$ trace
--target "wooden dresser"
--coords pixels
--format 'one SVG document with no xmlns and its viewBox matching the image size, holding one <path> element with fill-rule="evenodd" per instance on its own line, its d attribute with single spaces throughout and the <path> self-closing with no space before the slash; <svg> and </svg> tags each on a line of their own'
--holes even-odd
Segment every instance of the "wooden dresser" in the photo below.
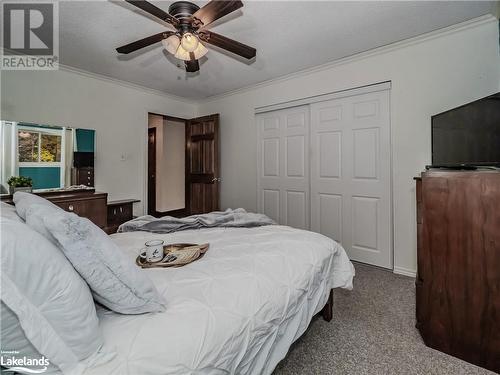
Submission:
<svg viewBox="0 0 500 375">
<path fill-rule="evenodd" d="M 433 348 L 494 371 L 500 372 L 500 171 L 426 171 L 416 180 L 418 244 L 418 271 L 416 283 L 416 313 L 417 327 L 426 345 Z"/>
<path fill-rule="evenodd" d="M 109 234 L 116 233 L 119 226 L 125 222 L 133 219 L 133 203 L 140 202 L 139 200 L 133 199 L 123 200 L 109 201 L 107 204 L 107 226 L 104 230 Z"/>
<path fill-rule="evenodd" d="M 94 187 L 94 168 L 92 167 L 84 167 L 80 168 L 72 168 L 72 185 L 84 185 L 90 187 Z"/>
<path fill-rule="evenodd" d="M 76 213 L 80 216 L 88 218 L 98 226 L 104 229 L 107 225 L 107 193 L 96 192 L 93 190 L 85 190 L 81 191 L 76 191 L 36 193 L 38 195 L 49 200 L 51 202 L 67 211 Z M 2 196 L 1 200 L 8 203 L 12 203 L 12 195 L 7 196 Z"/>
</svg>

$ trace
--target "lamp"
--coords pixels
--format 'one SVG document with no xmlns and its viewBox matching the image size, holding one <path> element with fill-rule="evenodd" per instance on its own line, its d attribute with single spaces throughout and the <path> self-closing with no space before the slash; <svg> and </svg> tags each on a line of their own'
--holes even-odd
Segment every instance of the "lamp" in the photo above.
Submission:
<svg viewBox="0 0 500 375">
<path fill-rule="evenodd" d="M 164 47 L 169 53 L 174 54 L 175 54 L 181 42 L 179 37 L 178 36 L 174 34 L 165 39 L 161 40 Z"/>
<path fill-rule="evenodd" d="M 198 37 L 189 32 L 182 34 L 181 44 L 184 50 L 188 52 L 194 52 L 197 48 L 199 44 L 199 40 Z"/>
<path fill-rule="evenodd" d="M 175 52 L 175 57 L 179 59 L 187 61 L 195 59 L 197 60 L 205 55 L 208 51 L 207 49 L 202 43 L 198 42 L 198 46 L 197 47 L 194 51 L 190 52 L 184 49 L 182 43 L 181 44 L 178 48 L 176 54 Z M 193 56 L 190 55 L 192 54 Z"/>
</svg>

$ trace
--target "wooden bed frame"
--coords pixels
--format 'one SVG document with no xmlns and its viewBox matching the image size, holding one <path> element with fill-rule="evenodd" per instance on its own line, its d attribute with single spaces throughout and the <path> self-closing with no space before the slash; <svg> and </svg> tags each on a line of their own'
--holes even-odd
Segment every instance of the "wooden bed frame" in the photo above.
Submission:
<svg viewBox="0 0 500 375">
<path fill-rule="evenodd" d="M 333 314 L 333 289 L 331 289 L 329 295 L 328 299 L 325 305 L 321 311 L 320 312 L 320 313 L 325 321 L 329 322 L 332 320 Z"/>
</svg>

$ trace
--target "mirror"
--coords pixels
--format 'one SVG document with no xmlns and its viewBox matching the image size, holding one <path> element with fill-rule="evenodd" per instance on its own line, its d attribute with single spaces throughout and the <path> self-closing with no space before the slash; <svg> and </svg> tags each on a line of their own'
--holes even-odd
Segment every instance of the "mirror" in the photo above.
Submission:
<svg viewBox="0 0 500 375">
<path fill-rule="evenodd" d="M 32 190 L 37 191 L 57 190 L 82 185 L 81 188 L 94 188 L 94 180 L 95 130 L 45 125 L 29 123 L 8 121 L 0 121 L 0 141 L 1 151 L 0 174 L 0 194 L 12 194 L 15 188 L 7 183 L 11 177 L 26 177 L 32 179 Z"/>
</svg>

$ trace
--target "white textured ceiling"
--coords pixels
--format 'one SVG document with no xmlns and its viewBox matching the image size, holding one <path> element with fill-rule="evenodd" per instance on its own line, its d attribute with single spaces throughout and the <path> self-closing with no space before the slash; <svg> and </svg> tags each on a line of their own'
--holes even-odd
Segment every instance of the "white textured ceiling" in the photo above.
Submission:
<svg viewBox="0 0 500 375">
<path fill-rule="evenodd" d="M 418 35 L 493 12 L 496 6 L 495 2 L 476 1 L 466 2 L 461 1 L 429 2 L 420 1 L 402 2 L 273 1 L 244 1 L 242 9 L 215 22 L 209 29 L 257 48 L 257 58 L 249 64 L 212 47 L 202 60 L 199 73 L 186 73 L 179 61 L 164 51 L 161 42 L 126 56 L 117 54 L 114 48 L 138 39 L 160 32 L 168 26 L 123 1 L 72 1 L 60 3 L 60 52 L 62 64 L 111 77 L 183 97 L 197 99 L 219 94 L 328 62 Z M 153 1 L 158 7 L 167 10 L 172 1 Z M 206 1 L 198 1 L 201 7 Z"/>
</svg>

